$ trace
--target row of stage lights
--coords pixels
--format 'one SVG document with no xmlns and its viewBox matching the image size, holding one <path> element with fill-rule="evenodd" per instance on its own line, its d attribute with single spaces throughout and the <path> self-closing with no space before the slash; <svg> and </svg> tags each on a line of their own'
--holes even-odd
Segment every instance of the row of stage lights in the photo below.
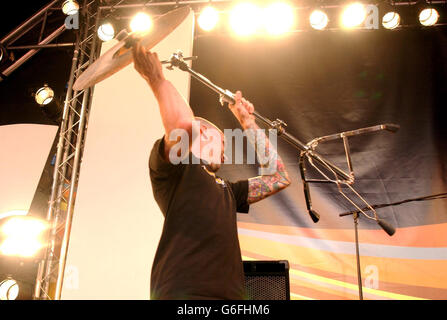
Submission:
<svg viewBox="0 0 447 320">
<path fill-rule="evenodd" d="M 230 25 L 237 34 L 251 34 L 264 27 L 269 34 L 281 34 L 290 31 L 294 24 L 295 19 L 294 8 L 290 5 L 284 2 L 276 2 L 262 8 L 252 3 L 240 3 L 233 8 L 230 14 Z M 358 3 L 352 3 L 345 6 L 341 14 L 340 21 L 340 26 L 347 29 L 358 27 L 365 21 L 367 14 L 365 5 Z M 202 10 L 199 16 L 198 21 L 199 26 L 205 31 L 209 31 L 215 28 L 219 20 L 219 13 L 215 8 L 208 6 Z M 328 14 L 320 9 L 313 10 L 309 17 L 309 23 L 311 27 L 317 30 L 322 30 L 326 28 L 329 22 Z M 432 8 L 424 8 L 419 15 L 419 20 L 422 25 L 429 26 L 436 24 L 439 17 L 438 12 Z M 399 26 L 400 22 L 400 16 L 397 12 L 389 11 L 382 17 L 382 24 L 384 28 L 393 29 Z"/>
<path fill-rule="evenodd" d="M 284 34 L 293 30 L 296 20 L 295 11 L 292 6 L 284 2 L 276 2 L 272 3 L 266 7 L 262 8 L 253 3 L 247 2 L 236 4 L 230 11 L 228 18 L 228 22 L 231 29 L 236 35 L 241 37 L 253 35 L 259 32 L 264 32 L 273 36 Z M 358 3 L 353 3 L 346 6 L 342 12 L 340 18 L 340 26 L 345 29 L 349 29 L 356 28 L 362 25 L 367 17 L 367 13 L 365 5 Z M 221 19 L 221 13 L 215 8 L 211 6 L 207 6 L 200 13 L 197 20 L 198 26 L 205 31 L 210 31 L 215 29 Z M 149 30 L 152 24 L 151 18 L 147 13 L 139 12 L 131 19 L 130 26 L 130 30 L 134 32 L 145 32 Z M 328 26 L 329 20 L 327 13 L 320 9 L 312 11 L 309 17 L 309 23 L 312 28 L 318 30 L 323 30 Z M 436 24 L 440 14 L 433 8 L 428 7 L 420 11 L 419 16 L 419 22 L 424 26 L 431 26 Z M 401 18 L 398 12 L 390 11 L 383 15 L 382 20 L 382 26 L 387 29 L 395 29 L 401 24 Z M 112 22 L 108 21 L 104 21 L 98 28 L 98 35 L 101 40 L 106 41 L 113 39 L 115 35 L 115 30 Z"/>
<path fill-rule="evenodd" d="M 292 31 L 296 22 L 295 8 L 286 2 L 279 1 L 271 3 L 265 7 L 261 7 L 251 2 L 240 2 L 233 6 L 229 12 L 228 23 L 234 33 L 239 36 L 249 36 L 264 30 L 268 35 L 281 35 L 286 33 Z M 346 29 L 351 29 L 360 27 L 367 17 L 367 10 L 365 5 L 361 3 L 352 3 L 346 5 L 343 9 L 340 15 L 340 27 Z M 205 31 L 210 31 L 215 29 L 221 19 L 221 12 L 214 7 L 210 5 L 203 9 L 198 15 L 197 23 L 200 28 Z M 136 14 L 131 20 L 129 26 L 131 32 L 147 32 L 151 29 L 152 23 L 152 19 L 150 15 L 142 11 Z M 328 26 L 329 20 L 328 14 L 322 9 L 315 9 L 309 16 L 308 22 L 311 27 L 316 30 L 323 30 Z M 436 9 L 429 7 L 425 7 L 419 13 L 419 21 L 422 26 L 433 26 L 438 22 L 439 14 Z M 109 19 L 105 19 L 98 28 L 98 36 L 103 41 L 108 41 L 114 38 L 116 31 L 113 22 Z M 384 28 L 389 29 L 396 29 L 401 23 L 401 18 L 398 12 L 390 10 L 384 14 L 381 21 Z M 65 14 L 73 14 L 77 13 L 79 6 L 77 2 L 73 0 L 66 0 L 63 5 L 63 10 Z"/>
<path fill-rule="evenodd" d="M 243 36 L 248 36 L 257 32 L 263 28 L 269 35 L 279 35 L 289 32 L 293 26 L 295 21 L 294 8 L 285 2 L 276 2 L 272 3 L 266 7 L 262 8 L 253 3 L 245 2 L 236 4 L 231 10 L 229 16 L 229 23 L 236 35 Z M 358 27 L 365 21 L 367 13 L 364 5 L 360 3 L 352 3 L 345 6 L 342 11 L 340 17 L 340 23 L 343 28 L 350 29 Z M 205 31 L 210 31 L 214 29 L 219 22 L 221 13 L 212 6 L 207 6 L 202 10 L 198 16 L 197 22 L 200 28 Z M 137 13 L 130 21 L 129 27 L 132 32 L 137 32 L 144 33 L 150 31 L 152 24 L 152 17 L 143 11 Z M 312 28 L 316 30 L 323 30 L 327 27 L 329 20 L 327 13 L 320 9 L 315 9 L 309 16 L 309 23 Z M 35 100 L 41 107 L 45 107 L 54 101 L 54 91 L 47 85 L 45 85 L 34 93 Z M 436 24 L 440 14 L 433 8 L 428 7 L 422 9 L 419 13 L 419 22 L 424 26 L 431 26 Z M 115 37 L 115 29 L 113 23 L 107 18 L 97 29 L 98 37 L 103 41 L 109 41 Z M 396 29 L 400 24 L 401 18 L 397 12 L 389 11 L 382 16 L 382 26 L 387 29 Z M 74 0 L 67 0 L 63 3 L 62 10 L 66 15 L 72 15 L 77 13 L 79 9 L 79 4 Z"/>
</svg>

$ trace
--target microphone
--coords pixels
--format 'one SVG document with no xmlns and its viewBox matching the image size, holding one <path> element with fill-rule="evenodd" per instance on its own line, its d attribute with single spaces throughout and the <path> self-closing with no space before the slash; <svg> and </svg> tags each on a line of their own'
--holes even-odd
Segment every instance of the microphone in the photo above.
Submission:
<svg viewBox="0 0 447 320">
<path fill-rule="evenodd" d="M 306 170 L 304 166 L 304 159 L 301 155 L 300 158 L 299 165 L 303 186 L 306 205 L 307 210 L 313 222 L 316 223 L 320 220 L 320 215 L 314 210 L 312 208 L 311 196 L 309 186 L 305 176 L 305 172 Z"/>
<path fill-rule="evenodd" d="M 320 217 L 320 215 L 314 210 L 312 208 L 310 193 L 309 187 L 307 181 L 305 180 L 303 180 L 303 184 L 305 197 L 306 205 L 308 212 L 313 222 L 316 223 L 319 221 Z"/>
<path fill-rule="evenodd" d="M 315 210 L 311 209 L 309 210 L 308 211 L 310 216 L 314 223 L 317 223 L 319 221 L 320 217 L 320 216 Z"/>
<path fill-rule="evenodd" d="M 390 236 L 392 236 L 395 232 L 395 228 L 383 220 L 379 219 L 378 218 L 377 222 L 382 229 Z"/>
</svg>

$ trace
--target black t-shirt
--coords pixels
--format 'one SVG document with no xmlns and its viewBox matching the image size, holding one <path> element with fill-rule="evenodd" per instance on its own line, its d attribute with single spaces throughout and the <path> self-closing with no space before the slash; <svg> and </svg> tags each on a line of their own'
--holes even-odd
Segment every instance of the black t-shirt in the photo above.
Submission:
<svg viewBox="0 0 447 320">
<path fill-rule="evenodd" d="M 248 179 L 234 183 L 212 176 L 199 164 L 182 164 L 174 165 L 164 159 L 164 138 L 156 141 L 150 155 L 149 164 L 151 182 L 154 196 L 165 218 L 161 237 L 153 263 L 151 277 L 151 299 L 230 299 L 235 300 L 244 298 L 244 275 L 237 230 L 236 212 L 248 213 Z"/>
</svg>

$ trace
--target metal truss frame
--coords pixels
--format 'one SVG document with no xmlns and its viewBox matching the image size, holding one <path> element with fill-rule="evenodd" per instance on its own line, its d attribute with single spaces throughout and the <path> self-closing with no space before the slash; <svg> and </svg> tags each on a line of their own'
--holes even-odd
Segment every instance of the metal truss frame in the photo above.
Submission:
<svg viewBox="0 0 447 320">
<path fill-rule="evenodd" d="M 0 82 L 7 77 L 19 67 L 31 58 L 43 48 L 73 46 L 75 43 L 50 44 L 67 29 L 64 23 L 58 27 L 49 28 L 48 23 L 48 17 L 58 13 L 62 18 L 63 16 L 61 9 L 62 0 L 53 0 L 16 28 L 0 40 L 0 44 L 2 52 L 5 56 L 2 60 L 3 67 L 0 73 Z M 18 46 L 14 43 L 28 35 L 36 35 L 36 42 L 29 45 L 22 45 Z M 10 54 L 14 52 L 14 59 L 9 59 Z M 15 50 L 27 50 L 26 52 Z"/>
<path fill-rule="evenodd" d="M 64 106 L 62 120 L 59 133 L 56 158 L 49 206 L 46 218 L 50 226 L 47 236 L 47 249 L 38 267 L 33 299 L 60 299 L 73 214 L 77 187 L 88 119 L 89 110 L 93 94 L 93 88 L 89 88 L 79 91 L 73 91 L 73 85 L 75 81 L 85 68 L 95 60 L 99 53 L 100 46 L 97 45 L 96 28 L 98 16 L 98 0 L 83 0 L 79 14 L 81 23 L 78 32 L 73 55 L 72 64 Z"/>
</svg>

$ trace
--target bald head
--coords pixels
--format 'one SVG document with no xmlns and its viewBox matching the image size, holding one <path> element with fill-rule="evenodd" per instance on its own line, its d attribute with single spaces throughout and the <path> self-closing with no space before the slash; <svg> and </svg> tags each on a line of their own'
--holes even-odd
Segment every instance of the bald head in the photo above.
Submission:
<svg viewBox="0 0 447 320">
<path fill-rule="evenodd" d="M 196 157 L 201 159 L 208 164 L 209 169 L 216 172 L 224 161 L 224 133 L 214 124 L 206 119 L 199 117 L 195 117 L 195 121 L 193 123 L 193 130 L 194 134 L 199 135 L 194 140 L 191 147 L 191 151 Z"/>
</svg>

